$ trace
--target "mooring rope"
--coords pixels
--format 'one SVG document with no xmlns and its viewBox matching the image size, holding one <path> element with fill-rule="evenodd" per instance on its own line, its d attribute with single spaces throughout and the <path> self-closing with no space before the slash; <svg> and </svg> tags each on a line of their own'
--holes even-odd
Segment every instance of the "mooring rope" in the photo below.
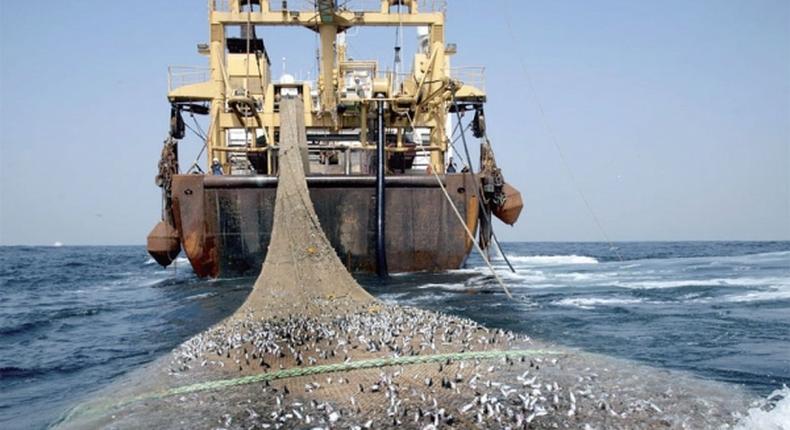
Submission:
<svg viewBox="0 0 790 430">
<path fill-rule="evenodd" d="M 512 300 L 514 299 L 508 288 L 502 280 L 491 263 L 488 257 L 481 247 L 463 218 L 448 192 L 437 171 L 431 165 L 430 171 L 436 180 L 450 207 L 453 211 L 475 248 L 478 252 L 481 258 L 486 264 L 495 280 L 503 290 L 507 297 Z M 412 130 L 416 130 L 414 119 L 406 112 L 407 119 L 409 120 Z M 423 148 L 424 146 L 421 139 L 418 147 Z"/>
<path fill-rule="evenodd" d="M 366 369 L 423 364 L 477 360 L 488 360 L 510 358 L 520 358 L 541 355 L 561 355 L 560 351 L 539 349 L 499 350 L 475 351 L 411 356 L 386 357 L 305 367 L 295 367 L 281 370 L 234 378 L 209 381 L 176 387 L 162 391 L 143 394 L 120 401 L 83 409 L 78 406 L 71 410 L 60 422 L 66 422 L 75 417 L 104 412 L 110 409 L 124 407 L 134 403 L 150 400 L 159 400 L 167 397 L 221 389 L 251 384 L 291 378 Z"/>
<path fill-rule="evenodd" d="M 491 235 L 496 246 L 500 254 L 512 273 L 517 273 L 503 249 L 495 233 L 490 212 L 486 211 L 484 200 L 484 194 L 480 182 L 476 180 L 474 189 L 479 205 L 481 211 L 487 223 L 491 230 Z M 466 160 L 461 159 L 473 176 L 477 176 L 474 169 L 468 147 L 465 133 L 466 129 L 462 127 L 460 136 L 462 140 Z M 459 108 L 456 102 L 454 90 L 452 97 L 452 105 L 454 106 L 458 124 L 462 124 L 462 116 Z M 486 142 L 490 145 L 487 136 L 485 136 Z M 473 122 L 468 123 L 471 126 Z"/>
</svg>

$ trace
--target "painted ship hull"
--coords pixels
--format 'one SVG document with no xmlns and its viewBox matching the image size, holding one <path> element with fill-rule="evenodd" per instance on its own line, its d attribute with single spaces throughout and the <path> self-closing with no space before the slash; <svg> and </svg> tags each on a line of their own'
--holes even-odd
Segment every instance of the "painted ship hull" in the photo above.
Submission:
<svg viewBox="0 0 790 430">
<path fill-rule="evenodd" d="M 226 277 L 258 274 L 266 255 L 272 227 L 277 178 L 269 176 L 235 176 L 175 175 L 172 182 L 173 216 L 180 244 L 197 275 L 203 277 Z M 440 271 L 459 268 L 469 254 L 472 244 L 434 176 L 392 176 L 386 178 L 386 252 L 390 272 Z M 376 272 L 375 180 L 374 176 L 313 176 L 306 178 L 310 195 L 323 230 L 343 263 L 353 272 Z M 476 231 L 480 206 L 474 192 L 475 183 L 472 174 L 446 174 L 441 177 L 449 195 L 470 230 Z"/>
</svg>

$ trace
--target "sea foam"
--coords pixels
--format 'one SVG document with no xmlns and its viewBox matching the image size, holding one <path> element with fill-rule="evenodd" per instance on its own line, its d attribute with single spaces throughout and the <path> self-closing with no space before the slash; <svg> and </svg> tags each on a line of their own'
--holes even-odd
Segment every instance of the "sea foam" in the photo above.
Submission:
<svg viewBox="0 0 790 430">
<path fill-rule="evenodd" d="M 509 260 L 514 263 L 520 263 L 530 265 L 564 265 L 587 264 L 598 264 L 598 260 L 596 258 L 588 256 L 573 255 L 546 255 L 524 256 L 508 256 Z"/>
<path fill-rule="evenodd" d="M 728 278 L 694 279 L 660 280 L 617 281 L 612 283 L 613 286 L 624 288 L 637 289 L 661 289 L 691 287 L 727 287 L 731 286 L 742 287 L 783 287 L 790 286 L 790 278 L 778 277 L 750 278 L 744 277 L 742 278 Z"/>
<path fill-rule="evenodd" d="M 552 304 L 563 306 L 571 306 L 583 309 L 592 309 L 596 306 L 611 306 L 630 305 L 647 303 L 644 299 L 614 298 L 603 298 L 589 297 L 587 298 L 567 298 L 553 302 Z"/>
<path fill-rule="evenodd" d="M 786 386 L 781 389 L 776 390 L 752 408 L 748 410 L 746 415 L 739 420 L 735 427 L 736 430 L 790 430 L 790 389 Z"/>
</svg>

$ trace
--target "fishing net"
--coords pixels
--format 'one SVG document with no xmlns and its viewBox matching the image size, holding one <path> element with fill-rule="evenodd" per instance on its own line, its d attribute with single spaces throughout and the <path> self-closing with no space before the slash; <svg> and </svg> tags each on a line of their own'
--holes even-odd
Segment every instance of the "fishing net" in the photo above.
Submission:
<svg viewBox="0 0 790 430">
<path fill-rule="evenodd" d="M 231 317 L 187 341 L 169 355 L 111 385 L 92 400 L 74 409 L 58 424 L 65 428 L 395 428 L 570 428 L 610 428 L 717 427 L 732 421 L 731 411 L 743 408 L 745 397 L 717 385 L 588 354 L 544 346 L 505 330 L 492 330 L 460 317 L 381 303 L 364 291 L 346 270 L 323 233 L 311 202 L 305 180 L 306 146 L 303 105 L 300 99 L 283 98 L 280 103 L 279 177 L 271 242 L 262 271 L 245 303 Z"/>
<path fill-rule="evenodd" d="M 304 123 L 304 112 L 301 98 L 283 98 L 280 103 L 281 122 L 278 161 L 280 171 L 276 196 L 274 220 L 271 238 L 266 258 L 262 270 L 248 299 L 239 311 L 243 314 L 248 311 L 269 317 L 295 315 L 316 316 L 321 314 L 322 305 L 330 301 L 336 306 L 354 306 L 373 302 L 373 298 L 361 288 L 345 268 L 323 232 L 311 201 L 305 180 L 307 161 L 307 144 Z"/>
</svg>

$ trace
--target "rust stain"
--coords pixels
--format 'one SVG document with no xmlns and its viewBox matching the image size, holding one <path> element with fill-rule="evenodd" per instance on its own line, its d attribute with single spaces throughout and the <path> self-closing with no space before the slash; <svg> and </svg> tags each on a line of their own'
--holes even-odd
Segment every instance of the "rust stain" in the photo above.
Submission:
<svg viewBox="0 0 790 430">
<path fill-rule="evenodd" d="M 467 201 L 466 206 L 466 225 L 469 230 L 474 233 L 477 225 L 479 210 L 479 206 L 478 201 L 476 196 L 470 196 Z M 465 248 L 466 252 L 470 251 L 473 245 L 472 238 L 465 234 Z"/>
<path fill-rule="evenodd" d="M 207 219 L 204 209 L 204 203 L 205 197 L 203 183 L 204 175 L 176 175 L 173 179 L 173 189 L 174 211 L 176 226 L 180 232 L 183 248 L 196 274 L 202 277 L 208 276 L 216 278 L 219 274 L 219 269 L 216 245 L 213 235 L 208 234 Z"/>
<path fill-rule="evenodd" d="M 265 257 L 270 240 L 272 211 L 275 192 L 268 183 L 258 186 L 233 182 L 237 178 L 194 175 L 179 175 L 173 178 L 174 212 L 183 248 L 197 275 L 203 277 L 234 276 L 252 268 L 259 268 Z M 435 271 L 459 268 L 471 249 L 472 244 L 438 185 L 402 183 L 387 188 L 387 253 L 392 272 Z M 309 190 L 322 227 L 337 253 L 351 271 L 375 271 L 374 237 L 371 222 L 374 210 L 373 183 L 352 183 L 346 177 L 339 184 L 322 182 Z M 466 225 L 474 232 L 479 222 L 479 204 L 471 191 L 476 179 L 472 174 L 447 174 L 444 180 L 452 201 L 461 213 Z"/>
</svg>

